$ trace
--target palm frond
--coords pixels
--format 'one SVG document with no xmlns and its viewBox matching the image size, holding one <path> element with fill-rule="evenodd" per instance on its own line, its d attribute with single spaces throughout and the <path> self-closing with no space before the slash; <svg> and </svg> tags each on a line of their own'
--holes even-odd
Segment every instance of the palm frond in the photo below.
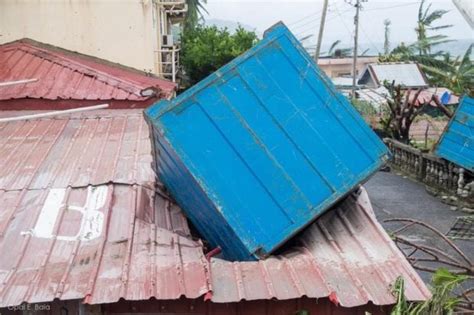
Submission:
<svg viewBox="0 0 474 315">
<path fill-rule="evenodd" d="M 447 24 L 449 25 L 444 25 L 432 27 L 430 27 L 432 26 L 428 27 L 428 29 L 433 31 L 449 28 L 453 26 L 452 24 Z"/>
<path fill-rule="evenodd" d="M 435 21 L 439 19 L 444 15 L 450 11 L 444 10 L 435 10 L 425 17 L 423 21 L 425 25 L 429 26 Z"/>
<path fill-rule="evenodd" d="M 336 46 L 338 46 L 341 42 L 341 40 L 337 40 L 333 42 L 330 47 L 328 51 L 328 55 L 331 55 L 333 52 Z"/>
</svg>

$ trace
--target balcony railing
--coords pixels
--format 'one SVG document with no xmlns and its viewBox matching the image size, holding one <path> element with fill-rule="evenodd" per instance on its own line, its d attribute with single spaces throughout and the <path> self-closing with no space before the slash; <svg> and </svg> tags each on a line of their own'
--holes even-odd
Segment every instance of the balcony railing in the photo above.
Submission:
<svg viewBox="0 0 474 315">
<path fill-rule="evenodd" d="M 391 163 L 397 169 L 435 189 L 453 194 L 465 199 L 474 199 L 474 175 L 461 167 L 448 161 L 438 157 L 430 153 L 425 153 L 420 150 L 391 139 L 384 139 L 393 156 Z"/>
</svg>

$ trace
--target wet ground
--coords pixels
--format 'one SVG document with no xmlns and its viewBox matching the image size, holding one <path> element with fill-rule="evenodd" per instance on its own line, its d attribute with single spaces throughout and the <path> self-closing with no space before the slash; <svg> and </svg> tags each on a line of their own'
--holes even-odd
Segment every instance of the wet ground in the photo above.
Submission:
<svg viewBox="0 0 474 315">
<path fill-rule="evenodd" d="M 364 185 L 368 192 L 378 219 L 386 229 L 388 231 L 392 231 L 401 225 L 384 222 L 384 220 L 392 218 L 410 218 L 418 220 L 431 225 L 444 234 L 448 232 L 455 222 L 457 217 L 469 215 L 467 213 L 459 211 L 452 211 L 451 206 L 442 202 L 440 198 L 431 195 L 426 192 L 424 185 L 397 174 L 388 172 L 378 172 Z M 433 234 L 424 229 L 419 228 L 415 229 L 411 229 L 409 234 L 411 239 L 436 247 L 443 251 L 448 251 L 447 247 L 437 239 L 433 239 Z M 455 242 L 472 261 L 474 258 L 474 240 L 456 240 Z M 421 273 L 422 278 L 428 283 L 430 275 L 426 273 Z"/>
</svg>

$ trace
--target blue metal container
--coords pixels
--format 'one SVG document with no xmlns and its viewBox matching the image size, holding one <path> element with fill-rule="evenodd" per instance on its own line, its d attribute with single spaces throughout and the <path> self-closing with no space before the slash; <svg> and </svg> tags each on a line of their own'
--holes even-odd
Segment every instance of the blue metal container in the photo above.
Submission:
<svg viewBox="0 0 474 315">
<path fill-rule="evenodd" d="M 156 170 L 165 185 L 199 231 L 212 246 L 220 246 L 225 258 L 232 260 L 253 260 L 265 257 L 376 171 L 388 157 L 388 150 L 344 97 L 338 93 L 331 82 L 317 67 L 298 41 L 283 24 L 279 23 L 271 28 L 257 45 L 171 101 L 161 101 L 148 108 L 145 114 L 152 129 L 156 160 Z"/>
<path fill-rule="evenodd" d="M 467 97 L 463 97 L 454 115 L 440 139 L 435 150 L 436 154 L 454 163 L 459 165 L 468 170 L 474 173 L 474 98 Z"/>
</svg>

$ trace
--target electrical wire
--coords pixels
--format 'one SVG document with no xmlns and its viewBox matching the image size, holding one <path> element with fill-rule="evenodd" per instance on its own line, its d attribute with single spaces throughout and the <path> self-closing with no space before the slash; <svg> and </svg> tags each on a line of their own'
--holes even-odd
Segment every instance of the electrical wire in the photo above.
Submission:
<svg viewBox="0 0 474 315">
<path fill-rule="evenodd" d="M 306 34 L 307 31 L 312 30 L 317 26 L 315 25 L 308 28 L 306 28 L 297 32 L 296 35 L 298 37 L 302 35 Z M 331 11 L 326 14 L 330 17 L 326 18 L 326 23 L 327 23 L 337 18 L 337 16 L 329 16 L 335 11 Z M 340 12 L 343 14 L 347 12 L 351 11 L 351 9 L 347 9 L 347 10 Z M 314 20 L 319 23 L 320 19 L 321 18 Z M 294 33 L 296 29 L 292 29 L 292 30 Z"/>
<path fill-rule="evenodd" d="M 401 7 L 411 6 L 415 5 L 419 5 L 421 2 L 422 1 L 418 1 L 416 2 L 410 3 L 397 5 L 386 7 L 382 7 L 368 8 L 363 10 L 366 11 L 372 11 L 383 10 L 396 8 Z"/>
</svg>

